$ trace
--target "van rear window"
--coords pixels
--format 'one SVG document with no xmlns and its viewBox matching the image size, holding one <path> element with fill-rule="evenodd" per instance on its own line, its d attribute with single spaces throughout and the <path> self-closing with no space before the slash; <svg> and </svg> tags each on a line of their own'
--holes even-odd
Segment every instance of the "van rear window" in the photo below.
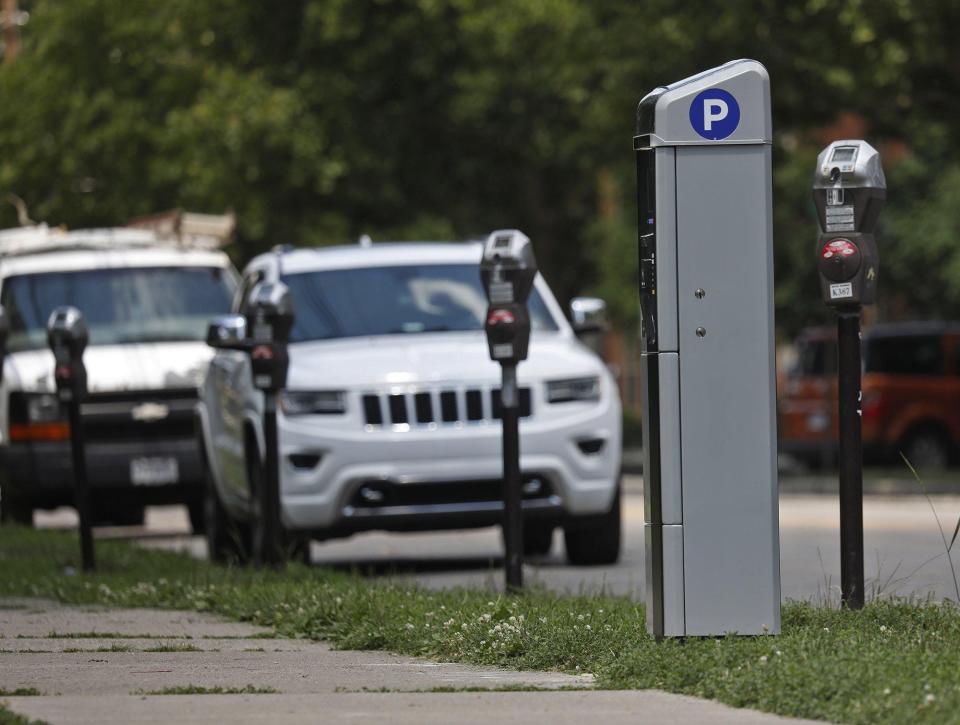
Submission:
<svg viewBox="0 0 960 725">
<path fill-rule="evenodd" d="M 939 336 L 918 336 L 886 337 L 868 339 L 864 347 L 864 368 L 866 372 L 926 376 L 944 375 L 944 358 L 942 340 Z"/>
</svg>

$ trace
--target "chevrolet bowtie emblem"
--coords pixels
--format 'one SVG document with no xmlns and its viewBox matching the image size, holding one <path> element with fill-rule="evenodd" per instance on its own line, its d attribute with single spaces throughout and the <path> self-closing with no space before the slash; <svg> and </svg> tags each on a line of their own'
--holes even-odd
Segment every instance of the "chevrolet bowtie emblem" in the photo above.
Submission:
<svg viewBox="0 0 960 725">
<path fill-rule="evenodd" d="M 169 408 L 167 405 L 150 402 L 146 402 L 132 408 L 131 413 L 133 420 L 141 422 L 152 422 L 165 419 L 169 414 Z"/>
</svg>

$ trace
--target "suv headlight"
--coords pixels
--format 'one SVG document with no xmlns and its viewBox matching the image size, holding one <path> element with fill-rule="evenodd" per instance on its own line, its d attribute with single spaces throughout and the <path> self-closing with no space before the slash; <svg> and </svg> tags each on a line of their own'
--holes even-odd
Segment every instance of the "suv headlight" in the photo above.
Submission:
<svg viewBox="0 0 960 725">
<path fill-rule="evenodd" d="M 284 413 L 289 416 L 312 415 L 323 415 L 344 414 L 346 410 L 346 394 L 342 391 L 306 391 L 286 390 L 281 393 L 281 407 Z"/>
<path fill-rule="evenodd" d="M 588 377 L 582 378 L 548 381 L 546 385 L 548 403 L 559 403 L 579 401 L 584 402 L 594 402 L 600 400 L 600 377 Z"/>
</svg>

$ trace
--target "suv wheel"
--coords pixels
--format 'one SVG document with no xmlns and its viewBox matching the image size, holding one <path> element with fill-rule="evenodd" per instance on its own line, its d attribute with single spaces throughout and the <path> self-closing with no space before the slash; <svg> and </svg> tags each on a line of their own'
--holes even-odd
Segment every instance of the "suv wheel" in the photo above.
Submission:
<svg viewBox="0 0 960 725">
<path fill-rule="evenodd" d="M 902 446 L 903 454 L 912 466 L 920 473 L 936 473 L 945 471 L 949 467 L 951 453 L 949 442 L 946 436 L 935 428 L 923 428 L 908 435 Z"/>
<path fill-rule="evenodd" d="M 252 550 L 254 562 L 264 562 L 264 551 L 266 546 L 264 520 L 260 513 L 260 496 L 263 484 L 263 469 L 258 455 L 254 454 L 250 458 L 248 477 L 252 493 L 255 498 L 254 509 L 254 515 L 251 525 Z M 310 540 L 294 536 L 280 524 L 279 540 L 281 562 L 296 561 L 306 564 L 310 564 Z"/>
<path fill-rule="evenodd" d="M 189 520 L 193 535 L 202 535 L 205 533 L 206 519 L 206 496 L 202 490 L 200 496 L 192 496 L 186 503 Z"/>
<path fill-rule="evenodd" d="M 545 556 L 549 554 L 552 546 L 553 535 L 555 527 L 554 525 L 536 521 L 524 521 L 523 530 L 523 544 L 524 554 L 530 556 Z"/>
<path fill-rule="evenodd" d="M 33 508 L 28 504 L 15 498 L 5 491 L 0 491 L 0 523 L 5 524 L 14 524 L 26 526 L 33 526 Z"/>
<path fill-rule="evenodd" d="M 574 565 L 606 565 L 616 563 L 619 558 L 621 541 L 621 496 L 619 483 L 610 510 L 603 514 L 591 516 L 577 517 L 563 528 L 568 562 Z"/>
</svg>

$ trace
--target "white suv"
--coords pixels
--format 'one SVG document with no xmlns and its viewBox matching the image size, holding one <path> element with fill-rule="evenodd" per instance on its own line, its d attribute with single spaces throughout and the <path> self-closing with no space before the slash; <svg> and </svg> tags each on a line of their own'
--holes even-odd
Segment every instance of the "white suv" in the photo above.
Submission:
<svg viewBox="0 0 960 725">
<path fill-rule="evenodd" d="M 72 504 L 73 488 L 69 423 L 57 398 L 53 375 L 54 359 L 47 342 L 46 324 L 54 307 L 73 305 L 84 314 L 90 337 L 84 356 L 90 392 L 81 409 L 94 520 L 105 523 L 142 524 L 144 504 L 187 503 L 196 529 L 203 525 L 203 480 L 194 427 L 197 391 L 212 353 L 203 341 L 210 316 L 228 312 L 237 284 L 237 275 L 225 253 L 162 239 L 152 231 L 125 228 L 66 232 L 41 225 L 0 232 L 0 300 L 11 324 L 0 397 L 0 519 L 29 524 L 34 510 Z"/>
<path fill-rule="evenodd" d="M 256 282 L 282 280 L 292 292 L 295 320 L 291 338 L 288 389 L 281 394 L 278 415 L 282 521 L 292 540 L 325 539 L 373 529 L 404 531 L 497 525 L 502 517 L 499 366 L 489 359 L 483 328 L 487 304 L 478 273 L 482 245 L 422 243 L 275 251 L 256 258 L 246 267 L 234 310 L 239 312 Z M 607 563 L 617 560 L 620 544 L 620 502 L 621 408 L 615 381 L 601 360 L 578 340 L 544 280 L 538 276 L 529 302 L 533 329 L 528 359 L 517 367 L 521 393 L 521 442 L 526 552 L 545 555 L 557 525 L 564 528 L 568 559 L 578 564 Z M 210 476 L 207 533 L 212 558 L 238 556 L 257 521 L 251 489 L 256 486 L 263 457 L 262 395 L 252 387 L 248 355 L 221 349 L 212 359 L 197 408 Z"/>
</svg>

